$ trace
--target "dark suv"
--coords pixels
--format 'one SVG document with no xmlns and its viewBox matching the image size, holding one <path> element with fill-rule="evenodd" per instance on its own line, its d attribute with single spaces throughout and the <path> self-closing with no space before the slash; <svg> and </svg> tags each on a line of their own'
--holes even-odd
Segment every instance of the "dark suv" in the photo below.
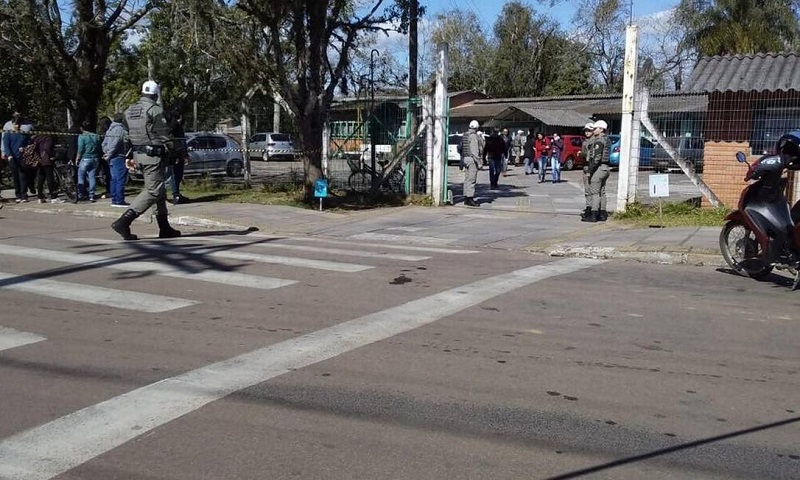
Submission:
<svg viewBox="0 0 800 480">
<path fill-rule="evenodd" d="M 699 137 L 671 137 L 666 140 L 677 152 L 682 158 L 691 164 L 696 172 L 701 173 L 703 169 L 704 139 Z M 677 164 L 669 155 L 662 145 L 658 144 L 654 147 L 652 154 L 652 164 L 657 171 L 664 172 L 672 171 L 676 170 L 680 171 L 680 167 Z"/>
</svg>

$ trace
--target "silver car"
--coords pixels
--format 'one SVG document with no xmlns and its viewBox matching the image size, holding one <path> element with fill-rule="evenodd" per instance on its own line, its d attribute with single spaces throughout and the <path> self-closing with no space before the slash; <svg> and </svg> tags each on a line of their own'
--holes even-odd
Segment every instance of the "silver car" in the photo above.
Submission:
<svg viewBox="0 0 800 480">
<path fill-rule="evenodd" d="M 271 132 L 264 133 L 257 133 L 250 137 L 249 142 L 249 146 L 251 159 L 270 160 L 295 160 L 295 152 L 292 139 L 288 134 Z"/>
<path fill-rule="evenodd" d="M 223 174 L 233 177 L 243 176 L 244 169 L 243 154 L 239 145 L 230 137 L 226 135 L 208 132 L 193 132 L 185 134 L 190 160 L 184 167 L 184 176 Z M 143 179 L 140 166 L 134 171 L 130 173 L 131 180 L 139 181 Z"/>
</svg>

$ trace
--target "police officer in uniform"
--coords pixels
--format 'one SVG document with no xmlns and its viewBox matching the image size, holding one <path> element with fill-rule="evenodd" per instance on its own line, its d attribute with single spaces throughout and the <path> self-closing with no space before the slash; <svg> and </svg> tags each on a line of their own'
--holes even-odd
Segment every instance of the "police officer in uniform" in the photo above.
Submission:
<svg viewBox="0 0 800 480">
<path fill-rule="evenodd" d="M 169 129 L 162 107 L 156 103 L 161 89 L 156 82 L 148 80 L 142 85 L 141 98 L 125 111 L 124 118 L 133 152 L 133 159 L 125 160 L 129 169 L 140 164 L 144 180 L 144 188 L 119 219 L 112 223 L 112 228 L 126 240 L 137 240 L 137 236 L 131 233 L 130 226 L 133 221 L 155 204 L 155 214 L 159 230 L 159 238 L 171 238 L 178 237 L 182 234 L 169 225 L 166 202 L 165 173 L 165 163 L 169 158 L 167 146 L 172 141 L 169 137 Z"/>
<path fill-rule="evenodd" d="M 584 161 L 582 180 L 585 196 L 585 209 L 581 214 L 581 219 L 588 217 L 591 212 L 591 200 L 589 166 L 588 161 L 591 143 L 593 141 L 594 129 L 594 124 L 590 122 L 585 125 L 583 132 L 585 137 L 582 143 L 581 150 L 579 154 Z"/>
<path fill-rule="evenodd" d="M 610 173 L 609 161 L 610 151 L 610 141 L 606 134 L 607 124 L 604 120 L 600 120 L 594 123 L 594 137 L 589 149 L 588 165 L 590 180 L 589 178 L 591 201 L 591 210 L 588 216 L 584 217 L 581 221 L 588 222 L 604 221 L 607 219 L 605 186 Z"/>
<path fill-rule="evenodd" d="M 477 179 L 478 170 L 480 169 L 483 155 L 482 141 L 477 131 L 479 124 L 476 120 L 471 120 L 468 131 L 463 135 L 461 148 L 462 154 L 461 166 L 466 169 L 463 187 L 464 205 L 469 206 L 480 206 L 474 200 L 475 190 Z"/>
</svg>

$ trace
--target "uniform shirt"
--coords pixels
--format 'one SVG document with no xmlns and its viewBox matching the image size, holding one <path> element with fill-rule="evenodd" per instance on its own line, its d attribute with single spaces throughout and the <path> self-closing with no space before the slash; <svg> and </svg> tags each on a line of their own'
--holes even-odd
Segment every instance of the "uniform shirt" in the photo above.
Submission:
<svg viewBox="0 0 800 480">
<path fill-rule="evenodd" d="M 588 166 L 589 159 L 591 151 L 591 145 L 595 140 L 594 135 L 589 137 L 585 137 L 582 143 L 581 150 L 580 152 L 581 156 L 584 160 L 586 166 Z"/>
<path fill-rule="evenodd" d="M 480 161 L 482 154 L 482 143 L 480 137 L 475 129 L 470 129 L 465 135 L 464 142 L 463 157 L 466 158 L 472 158 L 473 160 Z"/>
<path fill-rule="evenodd" d="M 169 136 L 169 127 L 164 115 L 164 109 L 154 101 L 151 97 L 143 96 L 140 100 L 132 105 L 126 110 L 124 123 L 127 127 L 129 134 L 130 142 L 136 147 L 151 145 L 164 145 L 170 141 Z"/>
<path fill-rule="evenodd" d="M 604 164 L 608 165 L 610 154 L 610 142 L 608 137 L 604 133 L 595 136 L 590 148 L 589 159 L 589 164 L 598 166 Z"/>
</svg>

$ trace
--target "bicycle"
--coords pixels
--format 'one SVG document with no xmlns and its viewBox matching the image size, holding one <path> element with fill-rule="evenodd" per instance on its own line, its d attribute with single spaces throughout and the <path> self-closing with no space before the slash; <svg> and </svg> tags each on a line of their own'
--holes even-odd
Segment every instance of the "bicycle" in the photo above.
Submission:
<svg viewBox="0 0 800 480">
<path fill-rule="evenodd" d="M 78 199 L 76 179 L 76 175 L 77 171 L 75 166 L 70 161 L 65 158 L 59 158 L 58 156 L 53 160 L 55 178 L 61 192 L 65 194 L 72 203 L 77 203 Z"/>
<path fill-rule="evenodd" d="M 369 192 L 372 188 L 373 177 L 380 178 L 384 169 L 389 162 L 385 160 L 377 161 L 378 169 L 374 170 L 363 161 L 359 163 L 352 159 L 346 159 L 351 169 L 351 173 L 348 179 L 348 184 L 351 190 L 357 193 L 364 194 Z M 404 191 L 404 173 L 397 167 L 382 179 L 379 189 L 386 191 L 393 194 L 402 194 Z"/>
</svg>

